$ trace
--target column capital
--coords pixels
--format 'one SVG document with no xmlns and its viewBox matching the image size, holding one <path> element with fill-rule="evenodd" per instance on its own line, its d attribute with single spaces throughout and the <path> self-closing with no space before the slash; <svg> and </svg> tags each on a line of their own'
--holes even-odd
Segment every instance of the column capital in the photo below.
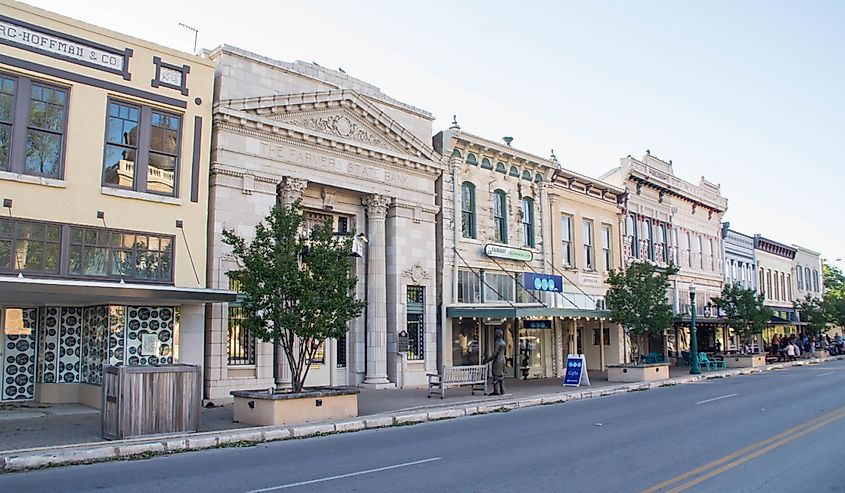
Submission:
<svg viewBox="0 0 845 493">
<path fill-rule="evenodd" d="M 302 198 L 304 191 L 307 186 L 308 182 L 307 180 L 287 176 L 276 186 L 277 202 L 279 204 L 289 205 Z"/>
<path fill-rule="evenodd" d="M 392 200 L 392 197 L 376 194 L 371 194 L 361 200 L 366 209 L 367 216 L 374 219 L 378 218 L 382 219 L 386 218 L 388 208 Z"/>
</svg>

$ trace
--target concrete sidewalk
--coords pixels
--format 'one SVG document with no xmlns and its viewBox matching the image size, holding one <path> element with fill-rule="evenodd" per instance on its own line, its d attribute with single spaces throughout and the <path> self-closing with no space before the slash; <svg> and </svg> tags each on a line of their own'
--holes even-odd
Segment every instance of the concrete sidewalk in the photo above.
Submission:
<svg viewBox="0 0 845 493">
<path fill-rule="evenodd" d="M 106 442 L 99 435 L 100 426 L 99 413 L 95 410 L 68 412 L 58 412 L 36 406 L 16 409 L 18 419 L 3 419 L 2 415 L 10 409 L 0 412 L 0 471 L 20 470 L 55 465 L 115 459 L 121 457 L 202 449 L 241 443 L 253 443 L 424 422 L 568 401 L 693 382 L 702 380 L 748 374 L 845 358 L 839 356 L 825 359 L 812 359 L 789 363 L 779 363 L 757 368 L 746 368 L 704 373 L 696 376 L 689 375 L 689 367 L 672 367 L 669 380 L 647 383 L 619 384 L 607 382 L 606 373 L 590 372 L 591 387 L 562 387 L 560 379 L 506 381 L 506 396 L 471 396 L 469 388 L 457 389 L 445 399 L 426 398 L 426 389 L 363 390 L 359 396 L 359 417 L 332 422 L 281 427 L 253 427 L 232 422 L 232 406 L 203 410 L 203 432 L 191 434 L 166 435 Z M 25 415 L 32 412 L 45 414 L 43 416 Z"/>
</svg>

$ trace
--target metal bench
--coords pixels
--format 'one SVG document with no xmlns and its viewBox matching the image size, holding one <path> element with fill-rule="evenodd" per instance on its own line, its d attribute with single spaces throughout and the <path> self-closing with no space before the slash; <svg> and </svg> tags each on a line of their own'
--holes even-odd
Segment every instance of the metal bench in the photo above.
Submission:
<svg viewBox="0 0 845 493">
<path fill-rule="evenodd" d="M 429 380 L 428 385 L 428 399 L 434 393 L 440 394 L 441 399 L 445 398 L 445 393 L 448 388 L 458 387 L 468 385 L 472 386 L 472 396 L 478 389 L 487 395 L 487 365 L 474 365 L 470 366 L 462 366 L 444 367 L 439 375 L 431 373 L 427 374 Z"/>
</svg>

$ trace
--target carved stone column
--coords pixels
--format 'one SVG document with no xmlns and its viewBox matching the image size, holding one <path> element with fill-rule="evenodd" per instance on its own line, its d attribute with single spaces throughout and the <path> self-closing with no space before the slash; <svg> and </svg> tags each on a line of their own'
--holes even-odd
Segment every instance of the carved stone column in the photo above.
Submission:
<svg viewBox="0 0 845 493">
<path fill-rule="evenodd" d="M 307 186 L 308 180 L 291 177 L 284 177 L 282 181 L 276 186 L 276 200 L 278 205 L 289 205 L 302 198 L 304 191 Z"/>
<path fill-rule="evenodd" d="M 276 201 L 277 205 L 289 205 L 302 198 L 304 191 L 307 186 L 307 180 L 287 176 L 276 186 Z M 291 381 L 291 372 L 281 343 L 275 343 L 273 347 L 273 369 L 274 383 L 277 389 L 282 388 Z"/>
<path fill-rule="evenodd" d="M 362 201 L 365 206 L 368 220 L 367 225 L 368 246 L 367 253 L 367 322 L 366 326 L 367 362 L 366 374 L 364 384 L 390 384 L 387 375 L 387 323 L 386 300 L 386 250 L 385 225 L 387 213 L 391 198 L 373 193 Z"/>
</svg>

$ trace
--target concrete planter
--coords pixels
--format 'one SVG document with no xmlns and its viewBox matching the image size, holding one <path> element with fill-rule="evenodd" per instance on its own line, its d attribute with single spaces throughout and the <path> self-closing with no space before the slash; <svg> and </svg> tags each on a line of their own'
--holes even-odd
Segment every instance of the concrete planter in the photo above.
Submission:
<svg viewBox="0 0 845 493">
<path fill-rule="evenodd" d="M 352 387 L 329 387 L 306 390 L 300 393 L 280 392 L 270 394 L 267 390 L 245 391 L 232 391 L 231 394 L 234 398 L 234 421 L 261 426 L 276 426 L 327 421 L 344 418 L 355 417 L 359 414 L 357 400 L 359 389 Z"/>
<path fill-rule="evenodd" d="M 744 368 L 764 366 L 766 363 L 766 354 L 752 354 L 750 355 L 745 355 L 725 356 L 725 360 L 727 368 Z"/>
<path fill-rule="evenodd" d="M 669 367 L 668 363 L 658 363 L 654 364 L 632 364 L 608 365 L 608 382 L 649 382 L 669 379 Z"/>
</svg>

